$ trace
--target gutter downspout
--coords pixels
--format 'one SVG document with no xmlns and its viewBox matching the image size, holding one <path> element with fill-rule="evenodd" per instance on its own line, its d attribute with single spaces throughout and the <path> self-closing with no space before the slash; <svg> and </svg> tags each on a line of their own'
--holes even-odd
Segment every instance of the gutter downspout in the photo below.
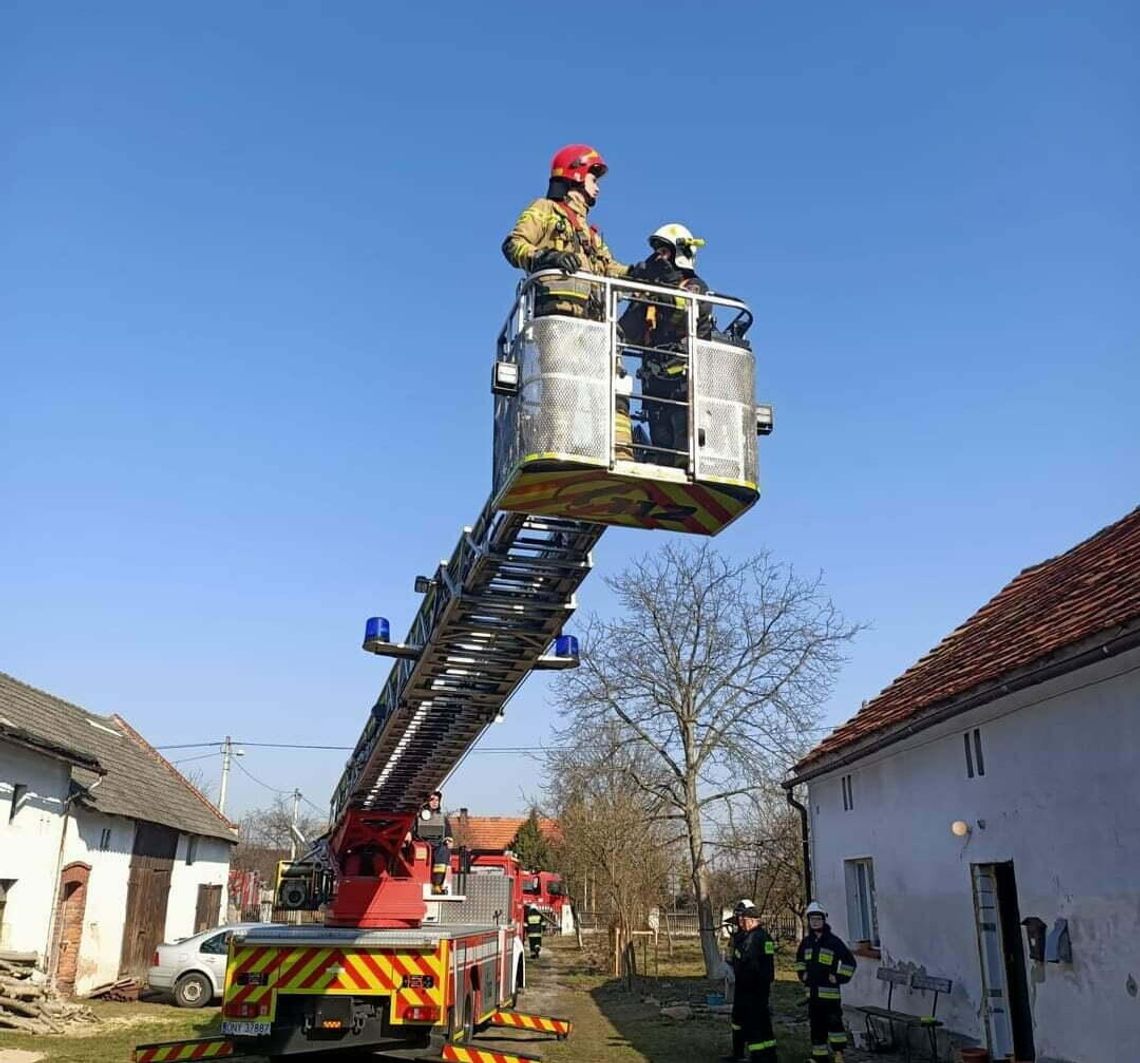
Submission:
<svg viewBox="0 0 1140 1063">
<path fill-rule="evenodd" d="M 794 797 L 794 786 L 787 786 L 785 790 L 787 803 L 797 810 L 800 816 L 803 869 L 803 883 L 805 902 L 805 907 L 811 902 L 813 895 L 809 825 L 807 808 Z"/>
</svg>

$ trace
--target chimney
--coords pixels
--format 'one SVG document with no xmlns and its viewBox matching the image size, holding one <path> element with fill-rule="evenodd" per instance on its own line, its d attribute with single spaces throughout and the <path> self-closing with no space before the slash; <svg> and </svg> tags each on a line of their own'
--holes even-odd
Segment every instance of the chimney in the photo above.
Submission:
<svg viewBox="0 0 1140 1063">
<path fill-rule="evenodd" d="M 459 811 L 459 820 L 461 824 L 467 824 L 468 820 L 468 807 L 461 807 Z"/>
</svg>

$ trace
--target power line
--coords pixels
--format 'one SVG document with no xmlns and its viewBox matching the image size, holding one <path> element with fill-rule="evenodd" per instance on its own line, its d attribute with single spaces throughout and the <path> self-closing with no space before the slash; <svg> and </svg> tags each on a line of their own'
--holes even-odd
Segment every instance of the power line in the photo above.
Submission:
<svg viewBox="0 0 1140 1063">
<path fill-rule="evenodd" d="M 211 758 L 218 754 L 214 752 L 207 753 L 171 761 L 171 763 L 175 765 L 191 763 L 193 762 Z"/>
<path fill-rule="evenodd" d="M 234 762 L 241 772 L 247 776 L 252 781 L 273 793 L 281 795 L 291 794 L 293 790 L 283 790 L 272 786 L 259 779 L 249 772 L 240 761 L 235 759 Z"/>
</svg>

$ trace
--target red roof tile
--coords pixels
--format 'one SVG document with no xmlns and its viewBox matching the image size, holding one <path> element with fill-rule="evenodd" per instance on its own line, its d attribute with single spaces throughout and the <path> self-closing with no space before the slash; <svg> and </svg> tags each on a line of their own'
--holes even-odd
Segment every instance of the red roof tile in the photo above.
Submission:
<svg viewBox="0 0 1140 1063">
<path fill-rule="evenodd" d="M 983 607 L 824 740 L 794 767 L 797 774 L 861 739 L 913 717 L 925 710 L 1040 660 L 1060 650 L 1140 617 L 1140 513 L 1138 509 L 1061 555 L 1024 570 Z"/>
<path fill-rule="evenodd" d="M 501 853 L 508 848 L 522 825 L 528 817 L 468 816 L 464 818 L 449 812 L 449 818 L 457 844 L 466 845 L 474 851 Z M 557 821 L 539 816 L 539 830 L 547 839 L 556 840 L 560 836 Z"/>
</svg>

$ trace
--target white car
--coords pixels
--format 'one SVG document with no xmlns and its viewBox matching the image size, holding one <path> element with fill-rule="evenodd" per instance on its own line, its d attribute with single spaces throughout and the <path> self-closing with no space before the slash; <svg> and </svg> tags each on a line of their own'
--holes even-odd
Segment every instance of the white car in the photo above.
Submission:
<svg viewBox="0 0 1140 1063">
<path fill-rule="evenodd" d="M 224 986 L 229 940 L 234 932 L 274 924 L 254 923 L 240 923 L 212 929 L 173 943 L 163 943 L 156 948 L 146 982 L 151 989 L 171 993 L 177 1005 L 190 1008 L 202 1007 L 221 996 Z"/>
</svg>

